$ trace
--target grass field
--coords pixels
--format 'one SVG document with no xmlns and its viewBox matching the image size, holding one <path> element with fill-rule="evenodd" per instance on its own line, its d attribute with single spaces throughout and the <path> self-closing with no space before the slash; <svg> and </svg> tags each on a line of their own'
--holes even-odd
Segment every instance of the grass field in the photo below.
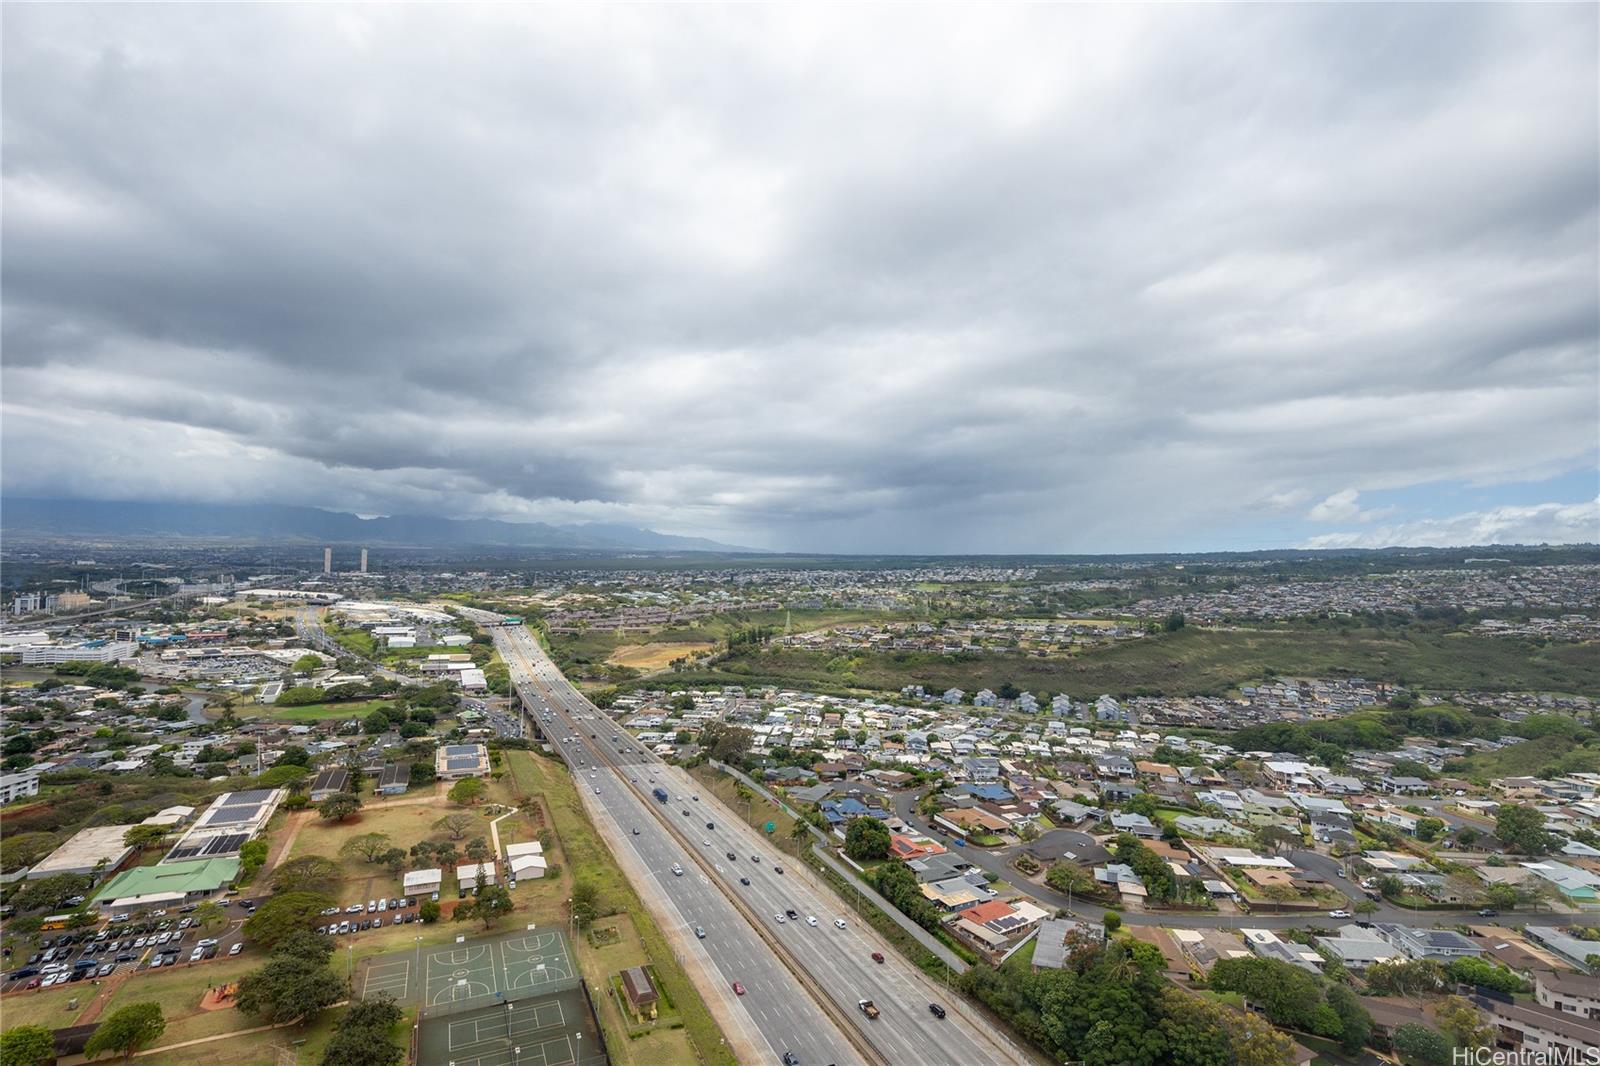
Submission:
<svg viewBox="0 0 1600 1066">
<path fill-rule="evenodd" d="M 1022 688 L 1090 697 L 1099 694 L 1226 694 L 1249 681 L 1275 675 L 1316 676 L 1359 676 L 1429 689 L 1530 690 L 1581 693 L 1600 693 L 1600 658 L 1593 644 L 1538 646 L 1515 640 L 1395 629 L 1211 631 L 1188 628 L 1173 634 L 1093 649 L 1069 658 L 1050 659 L 1005 655 L 954 656 L 919 653 L 862 653 L 845 659 L 831 653 L 769 648 L 744 649 L 721 663 L 715 673 L 682 674 L 684 683 L 786 683 L 836 688 L 843 686 L 882 691 L 919 683 L 930 689 L 998 687 L 1008 681 Z"/>
<path fill-rule="evenodd" d="M 272 705 L 255 704 L 246 709 L 241 709 L 243 714 L 263 714 L 275 720 L 306 722 L 310 721 L 362 719 L 375 710 L 388 704 L 382 700 L 356 701 L 311 704 L 295 707 L 279 707 Z"/>
<path fill-rule="evenodd" d="M 381 866 L 341 855 L 340 850 L 352 837 L 375 832 L 387 835 L 393 846 L 407 849 L 424 839 L 449 840 L 447 833 L 432 828 L 432 824 L 448 814 L 471 813 L 479 823 L 457 842 L 458 852 L 467 841 L 479 835 L 490 841 L 490 819 L 481 815 L 481 808 L 462 808 L 442 800 L 438 803 L 417 803 L 380 807 L 367 806 L 345 822 L 331 823 L 314 816 L 307 819 L 295 840 L 289 858 L 319 854 L 340 863 L 347 875 L 335 890 L 342 903 L 362 901 L 379 896 L 394 897 L 402 894 L 402 877 Z M 453 878 L 447 876 L 445 888 L 454 890 Z"/>
<path fill-rule="evenodd" d="M 647 671 L 659 670 L 668 667 L 673 660 L 686 656 L 700 654 L 711 650 L 716 646 L 708 642 L 652 643 L 645 644 L 628 644 L 617 647 L 608 657 L 606 661 L 612 664 Z"/>
</svg>

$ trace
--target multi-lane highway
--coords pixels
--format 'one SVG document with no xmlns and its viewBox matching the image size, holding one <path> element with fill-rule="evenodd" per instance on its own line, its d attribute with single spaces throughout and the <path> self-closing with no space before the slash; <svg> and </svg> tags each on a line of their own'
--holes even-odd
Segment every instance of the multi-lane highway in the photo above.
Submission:
<svg viewBox="0 0 1600 1066">
<path fill-rule="evenodd" d="M 871 929 L 849 915 L 837 897 L 804 869 L 786 865 L 761 836 L 678 769 L 666 766 L 598 711 L 566 681 L 526 629 L 493 628 L 496 643 L 527 706 L 571 766 L 603 828 L 613 826 L 612 847 L 632 850 L 655 883 L 637 887 L 670 903 L 688 928 L 706 933 L 692 943 L 704 953 L 705 969 L 746 990 L 736 1002 L 758 1029 L 777 1062 L 787 1050 L 805 1064 L 869 1060 L 882 1063 L 1024 1063 L 1028 1058 L 972 1014 L 954 997 L 891 950 Z M 857 1009 L 859 999 L 874 1000 L 882 1015 L 871 1021 Z M 663 804 L 651 797 L 654 788 L 663 788 L 670 798 Z M 936 1002 L 949 1012 L 937 1020 L 928 1008 Z"/>
</svg>

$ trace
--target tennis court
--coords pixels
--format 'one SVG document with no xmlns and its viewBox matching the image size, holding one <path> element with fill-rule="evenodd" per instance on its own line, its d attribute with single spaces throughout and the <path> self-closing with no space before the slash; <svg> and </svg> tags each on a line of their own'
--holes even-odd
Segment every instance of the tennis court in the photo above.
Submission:
<svg viewBox="0 0 1600 1066">
<path fill-rule="evenodd" d="M 417 1053 L 418 1066 L 600 1066 L 609 1060 L 582 986 L 570 985 L 563 990 L 519 1000 L 509 999 L 442 1016 L 430 1017 L 425 1011 L 418 1028 Z"/>
</svg>

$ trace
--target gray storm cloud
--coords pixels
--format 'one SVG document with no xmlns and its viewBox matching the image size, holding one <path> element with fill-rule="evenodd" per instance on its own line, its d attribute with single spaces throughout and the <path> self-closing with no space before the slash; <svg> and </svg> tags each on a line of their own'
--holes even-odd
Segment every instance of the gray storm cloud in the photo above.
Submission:
<svg viewBox="0 0 1600 1066">
<path fill-rule="evenodd" d="M 617 519 L 768 546 L 836 550 L 1126 550 L 1495 532 L 1582 529 L 1587 512 L 1511 508 L 1447 523 L 1353 502 L 1445 483 L 1516 484 L 1594 468 L 1599 413 L 1597 9 L 1554 5 L 1055 8 L 904 8 L 133 6 L 8 5 L 4 10 L 3 490 L 10 494 L 298 502 L 362 511 Z"/>
</svg>

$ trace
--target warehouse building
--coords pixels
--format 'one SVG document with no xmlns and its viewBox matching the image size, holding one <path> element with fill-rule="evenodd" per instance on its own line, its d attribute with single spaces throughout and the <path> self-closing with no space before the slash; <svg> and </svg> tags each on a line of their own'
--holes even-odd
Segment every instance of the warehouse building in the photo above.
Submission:
<svg viewBox="0 0 1600 1066">
<path fill-rule="evenodd" d="M 97 870 L 103 873 L 116 870 L 132 853 L 134 849 L 124 843 L 124 837 L 131 825 L 112 825 L 92 827 L 81 830 L 29 870 L 26 878 L 33 880 L 60 874 L 93 875 Z"/>
</svg>

